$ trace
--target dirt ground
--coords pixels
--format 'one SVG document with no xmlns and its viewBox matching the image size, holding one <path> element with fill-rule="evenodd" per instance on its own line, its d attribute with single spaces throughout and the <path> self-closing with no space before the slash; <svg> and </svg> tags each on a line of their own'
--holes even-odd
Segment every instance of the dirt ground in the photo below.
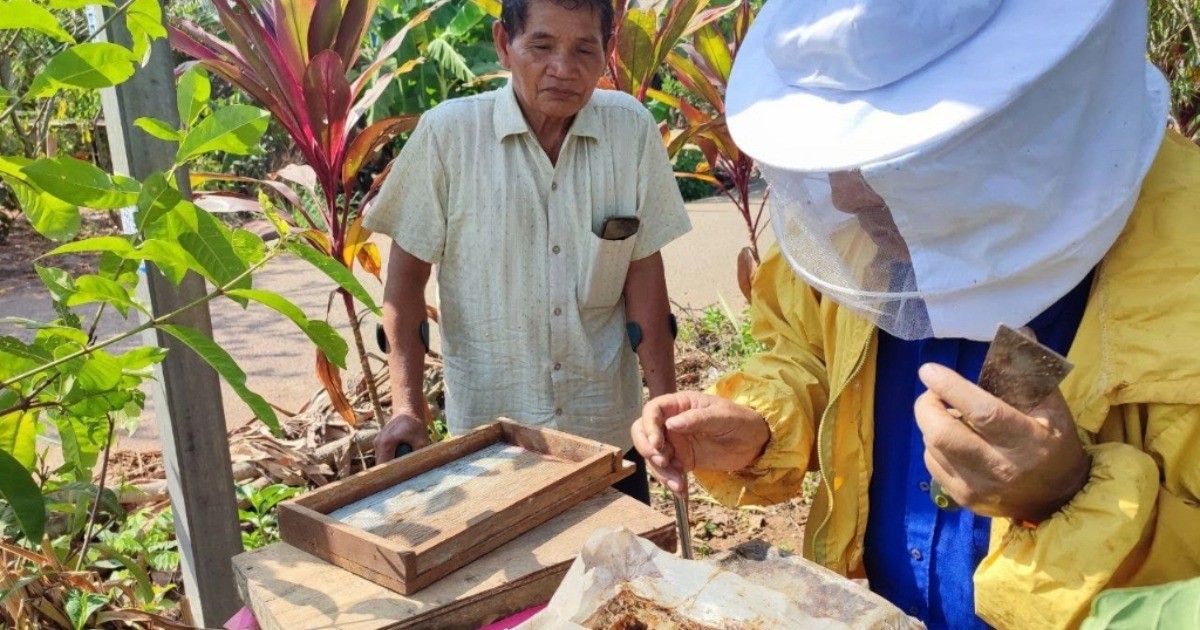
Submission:
<svg viewBox="0 0 1200 630">
<path fill-rule="evenodd" d="M 23 217 L 17 217 L 12 223 L 12 228 L 6 240 L 0 243 L 0 294 L 28 292 L 32 287 L 38 287 L 34 294 L 41 294 L 41 283 L 32 264 L 38 258 L 60 245 L 36 233 Z M 120 233 L 118 228 L 107 213 L 84 213 L 80 238 Z M 69 254 L 54 258 L 53 263 L 44 263 L 65 269 L 73 275 L 94 273 L 97 256 L 90 254 Z M 10 212 L 1 208 L 0 212 Z"/>
</svg>

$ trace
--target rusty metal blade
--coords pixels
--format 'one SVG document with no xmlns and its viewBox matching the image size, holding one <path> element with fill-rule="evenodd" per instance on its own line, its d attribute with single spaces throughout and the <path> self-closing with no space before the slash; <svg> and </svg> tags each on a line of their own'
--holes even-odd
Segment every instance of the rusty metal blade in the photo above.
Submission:
<svg viewBox="0 0 1200 630">
<path fill-rule="evenodd" d="M 1074 366 L 1067 359 L 1022 333 L 1007 326 L 1001 324 L 984 360 L 978 383 L 981 388 L 1023 413 L 1027 413 L 1036 407 L 1055 391 Z"/>
</svg>

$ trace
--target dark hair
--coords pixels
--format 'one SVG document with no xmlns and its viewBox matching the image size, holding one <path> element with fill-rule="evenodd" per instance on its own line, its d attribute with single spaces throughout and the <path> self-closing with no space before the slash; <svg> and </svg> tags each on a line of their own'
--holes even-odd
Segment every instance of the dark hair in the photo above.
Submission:
<svg viewBox="0 0 1200 630">
<path fill-rule="evenodd" d="M 524 30 L 528 15 L 528 7 L 532 2 L 549 1 L 568 10 L 585 10 L 598 12 L 600 19 L 601 38 L 602 44 L 606 46 L 612 35 L 614 16 L 612 0 L 503 0 L 500 20 L 510 38 L 515 38 Z"/>
</svg>

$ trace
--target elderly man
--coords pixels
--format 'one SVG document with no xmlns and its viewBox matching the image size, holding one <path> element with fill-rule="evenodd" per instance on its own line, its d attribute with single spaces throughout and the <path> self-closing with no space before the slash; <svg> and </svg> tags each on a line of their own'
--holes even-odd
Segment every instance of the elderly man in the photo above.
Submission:
<svg viewBox="0 0 1200 630">
<path fill-rule="evenodd" d="M 422 394 L 424 352 L 419 331 L 425 317 L 424 291 L 433 264 L 437 266 L 449 429 L 456 434 L 503 416 L 630 448 L 628 423 L 639 414 L 644 401 L 638 358 L 652 396 L 674 392 L 673 341 L 660 248 L 691 229 L 657 128 L 644 106 L 623 93 L 594 90 L 611 51 L 612 9 L 610 0 L 507 0 L 493 34 L 501 63 L 512 72 L 510 84 L 495 92 L 449 101 L 426 113 L 395 163 L 365 226 L 394 238 L 384 299 L 384 328 L 389 339 L 394 415 L 375 442 L 380 460 L 385 462 L 401 443 L 417 448 L 427 445 L 428 412 Z M 648 487 L 643 467 L 622 489 L 648 503 Z M 627 322 L 640 330 L 636 353 L 627 335 Z"/>
<path fill-rule="evenodd" d="M 770 348 L 705 393 L 676 394 L 652 400 L 633 428 L 634 443 L 673 490 L 682 490 L 689 470 L 722 502 L 735 505 L 773 503 L 795 497 L 808 470 L 822 474 L 805 534 L 804 555 L 845 575 L 868 578 L 872 588 L 933 628 L 1076 626 L 1097 594 L 1112 588 L 1161 584 L 1200 575 L 1200 466 L 1200 237 L 1200 149 L 1176 134 L 1163 135 L 1167 119 L 1166 82 L 1145 60 L 1146 5 L 1125 0 L 810 0 L 768 0 L 738 53 L 726 107 L 733 138 L 759 162 L 772 188 L 773 220 L 780 247 L 766 257 L 753 285 L 753 333 Z M 1028 327 L 1041 342 L 1069 357 L 1076 366 L 1057 393 L 1026 415 L 975 386 L 991 337 L 1000 323 Z M 941 511 L 929 498 L 934 480 L 965 510 Z"/>
</svg>

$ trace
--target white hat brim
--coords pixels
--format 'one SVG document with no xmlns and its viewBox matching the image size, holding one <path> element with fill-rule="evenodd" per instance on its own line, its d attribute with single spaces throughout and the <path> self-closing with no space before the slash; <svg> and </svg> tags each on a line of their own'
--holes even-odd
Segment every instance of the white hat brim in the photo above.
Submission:
<svg viewBox="0 0 1200 630">
<path fill-rule="evenodd" d="M 737 55 L 727 92 L 726 113 L 731 134 L 740 148 L 760 162 L 792 171 L 827 172 L 850 170 L 915 152 L 947 141 L 1000 111 L 1067 57 L 1113 8 L 1113 0 L 1005 0 L 992 17 L 975 35 L 922 69 L 891 84 L 863 92 L 795 88 L 779 77 L 766 51 L 768 28 L 775 9 L 792 0 L 770 0 L 760 11 Z"/>
</svg>

